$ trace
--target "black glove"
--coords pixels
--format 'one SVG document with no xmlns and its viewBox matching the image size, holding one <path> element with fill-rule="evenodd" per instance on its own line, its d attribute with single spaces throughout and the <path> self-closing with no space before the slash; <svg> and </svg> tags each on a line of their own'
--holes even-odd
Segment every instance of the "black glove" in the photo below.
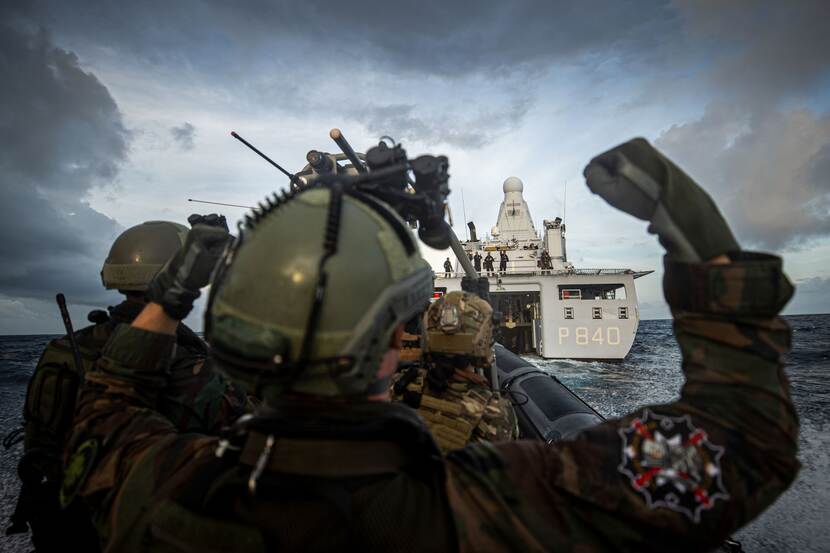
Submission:
<svg viewBox="0 0 830 553">
<path fill-rule="evenodd" d="M 191 214 L 188 218 L 188 222 L 193 228 L 197 225 L 205 225 L 224 229 L 227 233 L 229 230 L 226 219 L 223 215 L 212 213 L 207 215 L 195 214 Z"/>
<path fill-rule="evenodd" d="M 166 264 L 150 283 L 147 294 L 150 301 L 161 305 L 166 313 L 175 319 L 182 320 L 191 312 L 194 300 L 200 296 L 200 289 L 209 283 L 210 277 L 226 246 L 232 237 L 225 228 L 200 224 L 196 224 L 189 232 L 184 245 Z"/>
<path fill-rule="evenodd" d="M 636 138 L 595 157 L 584 170 L 587 184 L 591 191 L 603 197 L 609 204 L 636 217 L 651 222 L 647 231 L 657 235 L 670 258 L 679 261 L 694 263 L 706 261 L 723 254 L 741 249 L 723 217 L 709 195 L 679 168 L 642 138 Z"/>
</svg>

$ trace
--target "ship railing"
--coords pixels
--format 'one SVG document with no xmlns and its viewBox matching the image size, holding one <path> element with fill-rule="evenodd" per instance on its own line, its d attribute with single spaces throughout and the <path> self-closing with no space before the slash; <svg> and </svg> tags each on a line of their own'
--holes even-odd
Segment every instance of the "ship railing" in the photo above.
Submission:
<svg viewBox="0 0 830 553">
<path fill-rule="evenodd" d="M 623 268 L 601 268 L 597 269 L 593 268 L 580 268 L 578 269 L 574 269 L 569 272 L 573 274 L 586 275 L 628 274 L 635 272 L 631 269 Z"/>
<path fill-rule="evenodd" d="M 636 272 L 631 269 L 613 268 L 595 268 L 563 269 L 540 269 L 530 270 L 518 268 L 509 268 L 504 272 L 496 270 L 490 273 L 484 270 L 480 271 L 480 276 L 536 276 L 559 275 L 608 275 L 635 274 Z M 462 271 L 452 271 L 448 273 L 444 271 L 434 271 L 435 278 L 462 278 L 466 274 Z"/>
</svg>

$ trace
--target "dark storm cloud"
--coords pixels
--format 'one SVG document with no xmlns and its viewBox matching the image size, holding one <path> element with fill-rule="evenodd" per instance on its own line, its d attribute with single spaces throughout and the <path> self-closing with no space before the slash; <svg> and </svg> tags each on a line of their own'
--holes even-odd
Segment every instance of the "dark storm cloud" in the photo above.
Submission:
<svg viewBox="0 0 830 553">
<path fill-rule="evenodd" d="M 802 99 L 806 93 L 827 83 L 830 46 L 830 34 L 826 29 L 830 15 L 830 4 L 825 0 L 801 0 L 794 2 L 743 0 L 724 2 L 717 0 L 680 0 L 675 3 L 689 30 L 702 44 L 713 43 L 718 49 L 718 58 L 706 77 L 719 92 L 719 97 L 750 104 L 760 109 L 778 105 L 784 95 L 791 95 L 796 99 Z"/>
<path fill-rule="evenodd" d="M 748 245 L 776 250 L 786 247 L 797 247 L 809 239 L 830 234 L 830 179 L 828 153 L 830 149 L 830 117 L 803 108 L 757 114 L 747 113 L 741 108 L 712 105 L 700 120 L 670 128 L 656 143 L 678 162 L 716 196 L 739 239 Z"/>
<path fill-rule="evenodd" d="M 182 150 L 187 151 L 192 150 L 194 145 L 195 127 L 190 123 L 186 122 L 179 126 L 175 126 L 170 129 L 170 132 L 173 138 Z"/>
<path fill-rule="evenodd" d="M 67 2 L 55 0 L 31 3 L 39 21 L 72 44 L 87 45 L 132 64 L 192 69 L 212 88 L 223 88 L 257 106 L 271 104 L 291 112 L 343 112 L 363 122 L 370 132 L 476 149 L 520 125 L 539 94 L 521 91 L 521 84 L 536 82 L 565 66 L 576 67 L 578 77 L 594 83 L 581 89 L 597 98 L 619 97 L 619 112 L 649 104 L 706 105 L 699 120 L 675 120 L 657 142 L 714 192 L 745 242 L 768 247 L 803 244 L 809 237 L 827 236 L 827 123 L 825 113 L 827 100 L 830 3 L 825 0 L 791 2 L 744 0 L 729 2 L 714 0 L 554 2 L 532 1 L 469 3 L 439 0 L 395 4 L 378 0 L 288 2 L 196 0 L 115 3 L 98 0 Z M 483 96 L 497 89 L 509 107 L 501 112 L 454 111 L 440 102 L 403 100 L 360 97 L 363 83 L 353 82 L 352 97 L 335 98 L 318 85 L 330 78 L 340 83 L 374 74 L 443 83 L 442 91 L 479 77 Z M 647 93 L 637 106 L 619 83 L 646 82 Z M 810 107 L 823 93 L 825 102 Z"/>
<path fill-rule="evenodd" d="M 470 3 L 439 0 L 403 3 L 375 0 L 286 2 L 195 0 L 116 3 L 93 0 L 69 3 L 55 0 L 37 3 L 39 17 L 73 44 L 105 45 L 107 50 L 150 65 L 180 67 L 189 72 L 194 70 L 212 87 L 225 88 L 237 98 L 262 104 L 261 98 L 287 112 L 358 113 L 367 118 L 365 125 L 370 132 L 435 141 L 464 148 L 478 148 L 519 125 L 535 98 L 525 92 L 510 92 L 535 78 L 544 76 L 555 62 L 582 63 L 593 68 L 612 58 L 623 64 L 642 66 L 658 53 L 661 41 L 677 27 L 675 14 L 663 1 L 597 0 L 587 3 L 534 0 L 530 1 Z M 485 113 L 479 118 L 459 117 L 442 106 L 430 113 L 427 106 L 403 102 L 379 102 L 368 108 L 359 82 L 342 96 L 317 88 L 309 95 L 307 89 L 329 78 L 344 82 L 367 71 L 416 79 L 442 79 L 445 83 L 471 76 L 487 76 L 481 93 L 507 90 L 509 108 L 506 113 Z"/>
<path fill-rule="evenodd" d="M 389 135 L 399 141 L 417 141 L 434 144 L 441 143 L 465 149 L 478 149 L 488 144 L 518 126 L 532 104 L 530 98 L 516 99 L 510 107 L 492 111 L 481 111 L 471 117 L 460 116 L 455 114 L 429 117 L 418 113 L 417 107 L 413 105 L 399 105 L 367 106 L 352 112 L 352 116 L 362 122 L 370 132 L 379 135 Z"/>
<path fill-rule="evenodd" d="M 699 78 L 713 98 L 700 119 L 671 127 L 656 142 L 704 183 L 721 201 L 740 238 L 750 244 L 767 248 L 798 247 L 811 238 L 827 236 L 830 231 L 830 118 L 826 113 L 805 106 L 816 97 L 826 102 L 830 80 L 830 36 L 826 26 L 830 16 L 830 4 L 823 0 L 795 2 L 680 2 L 676 5 L 687 20 L 690 31 L 698 41 L 716 45 L 721 54 Z"/>
<path fill-rule="evenodd" d="M 95 76 L 82 70 L 74 53 L 55 47 L 48 35 L 14 14 L 4 11 L 0 26 L 0 73 L 3 83 L 0 89 L 0 187 L 0 255 L 0 293 L 20 297 L 52 297 L 56 291 L 63 291 L 74 301 L 92 302 L 103 296 L 98 273 L 111 241 L 120 229 L 116 222 L 91 208 L 83 200 L 92 186 L 112 181 L 127 153 L 128 135 L 114 100 Z"/>
<path fill-rule="evenodd" d="M 676 28 L 676 17 L 666 2 L 597 0 L 586 2 L 527 0 L 475 3 L 429 0 L 396 4 L 385 0 L 355 0 L 345 3 L 335 0 L 292 2 L 197 0 L 116 3 L 91 0 L 70 3 L 57 1 L 38 3 L 38 9 L 45 21 L 76 37 L 88 36 L 113 47 L 127 49 L 152 61 L 186 59 L 192 63 L 208 62 L 214 68 L 221 60 L 254 56 L 284 57 L 293 51 L 280 48 L 300 42 L 304 56 L 292 62 L 311 66 L 335 61 L 344 69 L 382 63 L 385 69 L 400 72 L 412 71 L 453 77 L 476 72 L 506 73 L 599 50 L 626 56 L 635 44 L 640 61 L 645 50 L 657 50 L 663 39 Z"/>
</svg>

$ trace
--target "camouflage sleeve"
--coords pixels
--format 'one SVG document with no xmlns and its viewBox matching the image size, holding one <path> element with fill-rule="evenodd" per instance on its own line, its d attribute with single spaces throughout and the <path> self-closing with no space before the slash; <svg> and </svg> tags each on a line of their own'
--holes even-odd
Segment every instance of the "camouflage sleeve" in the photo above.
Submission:
<svg viewBox="0 0 830 553">
<path fill-rule="evenodd" d="M 686 380 L 677 402 L 650 406 L 582 433 L 576 440 L 549 445 L 528 441 L 469 447 L 451 458 L 448 493 L 456 518 L 462 550 L 495 550 L 509 542 L 528 551 L 709 551 L 764 510 L 789 486 L 798 472 L 797 449 L 798 423 L 780 358 L 790 347 L 790 331 L 784 320 L 774 317 L 792 295 L 792 287 L 782 272 L 780 258 L 740 252 L 729 265 L 691 265 L 666 262 L 665 293 L 674 315 L 675 333 L 681 349 Z"/>
<path fill-rule="evenodd" d="M 66 466 L 60 501 L 66 505 L 77 497 L 87 503 L 94 514 L 93 518 L 106 550 L 124 550 L 140 526 L 138 521 L 149 516 L 159 499 L 179 483 L 186 481 L 213 459 L 216 439 L 196 434 L 179 434 L 168 418 L 157 412 L 154 408 L 165 385 L 175 337 L 156 334 L 121 324 L 106 345 L 94 371 L 87 373 L 79 398 L 67 451 Z"/>
<path fill-rule="evenodd" d="M 197 432 L 211 434 L 216 434 L 225 426 L 229 425 L 252 408 L 246 395 L 223 375 L 215 370 L 209 358 L 191 351 L 179 352 L 174 358 L 170 368 L 167 384 L 160 394 L 158 410 L 170 419 L 180 432 Z"/>
</svg>

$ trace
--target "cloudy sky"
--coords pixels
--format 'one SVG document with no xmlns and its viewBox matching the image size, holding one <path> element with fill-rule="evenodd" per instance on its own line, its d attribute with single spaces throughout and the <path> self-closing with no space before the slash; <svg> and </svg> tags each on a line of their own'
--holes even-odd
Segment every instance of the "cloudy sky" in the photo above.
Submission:
<svg viewBox="0 0 830 553">
<path fill-rule="evenodd" d="M 662 318 L 668 314 L 660 292 L 661 249 L 642 223 L 616 212 L 586 190 L 580 171 L 592 156 L 635 135 L 650 139 L 699 180 L 720 204 L 744 247 L 780 252 L 799 290 L 788 313 L 830 312 L 830 39 L 827 1 L 526 1 L 469 3 L 425 0 L 403 3 L 356 0 L 349 2 L 232 2 L 201 0 L 126 2 L 4 0 L 0 14 L 0 334 L 60 332 L 53 294 L 64 291 L 79 325 L 89 309 L 115 303 L 117 295 L 102 290 L 98 273 L 112 239 L 125 228 L 153 218 L 183 222 L 194 209 L 187 197 L 250 205 L 285 183 L 286 179 L 228 136 L 234 129 L 291 169 L 301 168 L 307 149 L 335 150 L 326 132 L 339 126 L 357 149 L 364 150 L 384 134 L 403 142 L 410 154 L 446 154 L 450 158 L 456 231 L 463 236 L 461 190 L 467 215 L 483 230 L 494 224 L 504 178 L 513 174 L 525 181 L 525 196 L 537 221 L 561 215 L 567 186 L 568 254 L 576 266 L 657 269 L 656 274 L 637 281 L 643 318 Z M 245 210 L 226 208 L 229 219 L 241 218 Z M 437 267 L 444 253 L 426 252 Z"/>
</svg>

